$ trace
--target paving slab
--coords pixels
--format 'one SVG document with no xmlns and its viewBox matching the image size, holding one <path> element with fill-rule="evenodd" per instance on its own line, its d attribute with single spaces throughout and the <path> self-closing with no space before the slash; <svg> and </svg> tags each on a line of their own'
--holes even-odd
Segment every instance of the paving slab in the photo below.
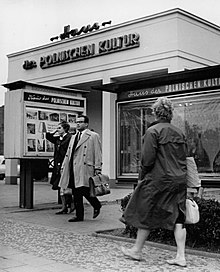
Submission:
<svg viewBox="0 0 220 272">
<path fill-rule="evenodd" d="M 143 260 L 140 262 L 130 260 L 124 257 L 120 250 L 121 246 L 131 247 L 131 243 L 128 242 L 92 236 L 88 234 L 82 234 L 75 231 L 71 231 L 55 228 L 23 222 L 5 218 L 0 222 L 0 235 L 1 247 L 5 246 L 26 254 L 32 253 L 26 264 L 28 266 L 33 266 L 31 271 L 35 272 L 37 268 L 39 269 L 44 268 L 44 271 L 48 271 L 50 264 L 59 267 L 63 264 L 72 266 L 73 271 L 89 271 L 93 272 L 100 271 L 106 272 L 107 271 L 161 271 L 183 271 L 183 269 L 175 266 L 169 266 L 166 262 L 167 259 L 173 258 L 175 253 L 173 251 L 161 249 L 150 246 L 145 246 L 143 252 Z M 220 271 L 220 264 L 219 259 L 198 256 L 187 254 L 187 259 L 188 267 L 184 271 L 206 272 L 211 271 Z M 22 258 L 18 261 L 16 257 L 13 261 L 13 255 L 7 255 L 9 259 L 2 265 L 2 269 L 12 267 L 16 268 L 25 264 L 26 257 Z M 11 260 L 11 265 L 8 261 Z"/>
<path fill-rule="evenodd" d="M 69 223 L 68 220 L 74 214 L 58 215 L 54 215 L 59 207 L 56 202 L 57 198 L 56 192 L 52 191 L 49 184 L 35 184 L 35 208 L 31 210 L 22 209 L 18 208 L 19 185 L 5 185 L 0 182 L 0 272 L 53 272 L 71 272 L 147 272 L 183 271 L 204 272 L 216 272 L 220 271 L 220 262 L 219 258 L 213 258 L 190 254 L 187 253 L 187 268 L 182 268 L 166 264 L 166 260 L 174 257 L 175 253 L 169 249 L 159 248 L 146 244 L 143 251 L 143 260 L 140 262 L 130 260 L 124 257 L 120 250 L 120 246 L 131 247 L 133 241 L 120 240 L 92 235 L 95 231 L 124 227 L 117 219 L 121 216 L 120 205 L 120 199 L 132 191 L 132 188 L 113 189 L 111 194 L 100 198 L 103 205 L 100 214 L 96 219 L 92 219 L 92 215 L 93 211 L 92 207 L 85 202 L 85 221 L 81 222 Z"/>
</svg>

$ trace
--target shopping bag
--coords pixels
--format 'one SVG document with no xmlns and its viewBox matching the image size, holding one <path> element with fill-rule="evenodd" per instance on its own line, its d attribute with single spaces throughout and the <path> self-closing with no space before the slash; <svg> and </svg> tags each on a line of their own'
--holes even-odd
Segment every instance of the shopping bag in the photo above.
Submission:
<svg viewBox="0 0 220 272">
<path fill-rule="evenodd" d="M 185 224 L 194 224 L 198 223 L 200 218 L 199 209 L 197 203 L 192 199 L 187 198 L 186 201 L 186 215 Z"/>
</svg>

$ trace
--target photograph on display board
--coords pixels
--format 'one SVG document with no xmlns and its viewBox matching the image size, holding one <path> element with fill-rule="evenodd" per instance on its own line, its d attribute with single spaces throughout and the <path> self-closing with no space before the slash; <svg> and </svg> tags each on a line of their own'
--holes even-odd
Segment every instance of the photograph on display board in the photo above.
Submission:
<svg viewBox="0 0 220 272">
<path fill-rule="evenodd" d="M 50 142 L 47 140 L 46 141 L 46 152 L 54 152 L 54 144 Z"/>
<path fill-rule="evenodd" d="M 40 152 L 45 152 L 45 140 L 43 139 L 37 139 L 37 151 Z"/>
<path fill-rule="evenodd" d="M 58 123 L 54 123 L 48 122 L 46 125 L 47 132 L 51 133 L 52 132 L 57 129 Z"/>
<path fill-rule="evenodd" d="M 35 124 L 31 123 L 27 123 L 27 134 L 35 134 L 35 130 L 36 132 L 35 128 Z"/>
<path fill-rule="evenodd" d="M 45 111 L 38 111 L 38 119 L 41 120 L 48 120 L 49 118 L 49 113 Z"/>
<path fill-rule="evenodd" d="M 41 122 L 39 123 L 38 132 L 40 133 L 41 137 L 41 139 L 44 139 L 45 134 L 47 130 L 46 127 L 46 123 L 45 122 Z"/>
<path fill-rule="evenodd" d="M 76 115 L 70 114 L 68 114 L 68 122 L 71 123 L 75 123 L 76 121 Z"/>
<path fill-rule="evenodd" d="M 34 139 L 28 139 L 27 142 L 27 146 L 28 144 L 27 148 L 28 152 L 36 152 L 36 140 Z"/>
<path fill-rule="evenodd" d="M 67 114 L 65 113 L 60 113 L 60 122 L 65 121 L 67 122 Z"/>
<path fill-rule="evenodd" d="M 59 122 L 60 121 L 59 116 L 59 114 L 57 113 L 50 113 L 49 116 L 49 120 L 53 122 Z"/>
<path fill-rule="evenodd" d="M 57 129 L 59 122 L 65 121 L 70 124 L 70 128 L 69 132 L 75 135 L 76 131 L 76 123 L 77 112 L 73 113 L 69 111 L 63 111 L 56 110 L 58 111 L 44 109 L 40 109 L 26 108 L 26 148 L 26 152 L 31 152 L 39 153 L 43 155 L 51 156 L 54 151 L 54 145 L 46 140 L 46 132 L 50 133 Z"/>
<path fill-rule="evenodd" d="M 39 112 L 35 111 L 28 110 L 26 113 L 26 115 L 27 119 L 32 120 L 37 120 L 37 113 Z"/>
</svg>

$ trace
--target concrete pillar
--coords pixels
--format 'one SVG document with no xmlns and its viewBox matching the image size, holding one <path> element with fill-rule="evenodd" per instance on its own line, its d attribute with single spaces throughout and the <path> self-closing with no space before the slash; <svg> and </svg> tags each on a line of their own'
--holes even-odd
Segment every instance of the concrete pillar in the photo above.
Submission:
<svg viewBox="0 0 220 272">
<path fill-rule="evenodd" d="M 115 184 L 116 174 L 116 112 L 115 103 L 117 96 L 116 94 L 105 92 L 103 92 L 102 105 L 102 141 L 103 161 L 103 165 L 102 170 L 103 174 L 105 174 L 109 175 L 111 181 L 111 185 Z"/>
<path fill-rule="evenodd" d="M 17 168 L 18 163 L 18 159 L 6 159 L 5 162 L 5 168 L 6 166 L 5 173 L 5 184 L 10 184 L 15 185 L 17 184 L 18 170 L 18 166 Z"/>
</svg>

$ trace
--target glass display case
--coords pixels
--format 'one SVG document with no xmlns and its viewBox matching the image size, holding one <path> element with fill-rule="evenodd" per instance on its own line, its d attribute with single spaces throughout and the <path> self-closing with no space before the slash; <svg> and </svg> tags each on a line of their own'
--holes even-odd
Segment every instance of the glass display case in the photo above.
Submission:
<svg viewBox="0 0 220 272">
<path fill-rule="evenodd" d="M 174 106 L 174 115 L 172 123 L 181 129 L 185 133 L 187 141 L 188 155 L 194 157 L 200 174 L 202 176 L 216 177 L 220 176 L 220 96 L 217 90 L 213 92 L 205 93 L 199 95 L 194 93 L 189 95 L 172 97 L 172 99 Z M 118 103 L 118 173 L 118 177 L 129 176 L 137 177 L 139 169 L 141 156 L 141 148 L 142 138 L 150 124 L 155 120 L 151 107 L 156 98 L 152 99 L 148 99 L 132 102 L 122 102 Z"/>
</svg>

